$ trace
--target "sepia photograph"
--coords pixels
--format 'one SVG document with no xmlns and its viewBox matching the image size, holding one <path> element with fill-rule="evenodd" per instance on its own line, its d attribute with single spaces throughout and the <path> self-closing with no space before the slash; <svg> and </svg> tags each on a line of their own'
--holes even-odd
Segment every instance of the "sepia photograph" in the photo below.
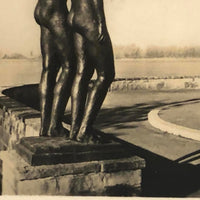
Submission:
<svg viewBox="0 0 200 200">
<path fill-rule="evenodd" d="M 31 197 L 90 197 L 177 198 L 200 198 L 200 115 L 197 111 L 200 107 L 200 0 L 49 0 L 0 0 L 0 197 L 17 197 L 23 195 Z"/>
</svg>

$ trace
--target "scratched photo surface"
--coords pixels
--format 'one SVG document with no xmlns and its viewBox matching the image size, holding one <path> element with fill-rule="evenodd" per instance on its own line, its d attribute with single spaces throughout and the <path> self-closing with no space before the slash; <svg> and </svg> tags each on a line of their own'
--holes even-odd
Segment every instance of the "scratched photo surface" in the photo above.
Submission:
<svg viewBox="0 0 200 200">
<path fill-rule="evenodd" d="M 200 197 L 199 150 L 200 138 L 196 132 L 200 131 L 200 115 L 198 111 L 199 107 L 200 90 L 200 0 L 104 0 L 104 8 L 107 26 L 113 47 L 115 66 L 115 79 L 108 93 L 95 123 L 95 127 L 104 132 L 112 134 L 118 138 L 133 145 L 138 155 L 147 160 L 147 169 L 144 174 L 143 197 Z M 42 61 L 40 45 L 40 28 L 34 18 L 34 10 L 38 0 L 0 0 L 0 91 L 11 87 L 32 84 L 39 84 L 42 70 Z M 162 106 L 174 105 L 176 103 L 176 108 L 163 110 L 161 112 L 162 119 L 179 126 L 196 130 L 189 136 L 181 135 L 185 130 L 180 133 L 181 137 L 176 136 L 180 132 L 173 133 L 168 135 L 167 131 L 158 125 L 148 121 L 148 113 L 155 108 Z M 71 107 L 70 100 L 67 107 L 69 113 Z M 68 8 L 70 8 L 70 0 L 68 0 Z M 181 163 L 187 166 L 179 167 Z M 191 100 L 194 104 L 188 105 Z"/>
</svg>

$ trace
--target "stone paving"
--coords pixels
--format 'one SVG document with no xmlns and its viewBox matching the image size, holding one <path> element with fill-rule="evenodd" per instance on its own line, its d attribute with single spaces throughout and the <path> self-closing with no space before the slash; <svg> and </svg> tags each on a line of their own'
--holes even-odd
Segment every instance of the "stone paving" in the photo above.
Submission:
<svg viewBox="0 0 200 200">
<path fill-rule="evenodd" d="M 200 142 L 193 140 L 164 133 L 153 127 L 149 124 L 147 117 L 148 113 L 153 109 L 162 106 L 171 104 L 177 102 L 185 102 L 192 99 L 196 99 L 200 98 L 200 90 L 183 91 L 179 91 L 147 92 L 135 92 L 119 94 L 117 93 L 110 93 L 107 98 L 104 104 L 104 108 L 101 113 L 96 124 L 98 124 L 97 127 L 101 128 L 106 132 L 115 134 L 119 138 L 136 145 L 151 151 L 157 154 L 165 157 L 172 160 L 176 160 L 180 157 L 199 149 Z M 162 115 L 162 117 L 170 118 L 172 122 L 177 117 L 173 117 L 173 109 L 168 110 L 169 112 L 166 111 L 166 115 Z M 187 121 L 187 117 L 182 116 L 185 113 L 179 112 L 175 116 L 179 115 Z M 198 121 L 192 122 L 192 119 L 190 119 L 191 124 L 196 122 L 196 127 Z M 192 110 L 186 114 L 191 116 Z M 167 115 L 170 111 L 172 116 Z M 194 107 L 193 111 L 195 111 Z"/>
</svg>

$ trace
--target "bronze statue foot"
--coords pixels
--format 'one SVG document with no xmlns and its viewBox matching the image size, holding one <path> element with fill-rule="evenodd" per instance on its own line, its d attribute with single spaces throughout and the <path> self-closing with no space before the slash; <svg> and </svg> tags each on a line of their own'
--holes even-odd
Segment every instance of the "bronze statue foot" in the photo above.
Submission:
<svg viewBox="0 0 200 200">
<path fill-rule="evenodd" d="M 74 132 L 70 131 L 69 138 L 71 140 L 76 140 L 77 132 L 79 131 L 72 131 Z"/>
<path fill-rule="evenodd" d="M 76 141 L 83 143 L 96 144 L 102 144 L 107 143 L 109 142 L 105 136 L 101 134 L 98 133 L 100 132 L 96 130 L 91 128 L 89 132 L 88 130 L 85 134 L 78 134 L 76 138 Z"/>
<path fill-rule="evenodd" d="M 90 144 L 102 144 L 107 143 L 103 137 L 99 135 L 92 134 L 89 134 L 85 135 L 81 137 L 77 137 L 76 139 L 78 142 Z"/>
<path fill-rule="evenodd" d="M 48 134 L 48 130 L 46 128 L 42 128 L 41 126 L 39 136 L 43 137 L 42 136 L 46 137 L 50 136 Z"/>
<path fill-rule="evenodd" d="M 69 130 L 68 130 L 62 126 L 58 128 L 50 128 L 48 132 L 48 136 L 55 137 L 69 137 Z"/>
</svg>

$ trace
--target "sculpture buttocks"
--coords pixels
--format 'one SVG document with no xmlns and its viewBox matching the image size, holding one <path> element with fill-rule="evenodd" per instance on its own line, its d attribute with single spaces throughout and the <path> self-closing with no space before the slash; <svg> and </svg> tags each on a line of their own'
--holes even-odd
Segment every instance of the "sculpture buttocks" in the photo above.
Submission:
<svg viewBox="0 0 200 200">
<path fill-rule="evenodd" d="M 59 24 L 64 22 L 66 25 L 67 23 L 68 12 L 66 4 L 66 0 L 57 0 L 59 1 L 51 0 L 39 0 L 37 4 L 35 9 L 34 14 L 35 19 L 38 24 L 46 27 L 59 25 Z"/>
<path fill-rule="evenodd" d="M 98 16 L 101 14 L 95 11 L 96 10 L 91 2 L 87 0 L 78 1 L 76 0 L 72 0 L 72 7 L 68 16 L 68 21 L 72 28 L 86 38 L 87 40 L 92 42 L 96 42 L 100 40 L 104 37 L 108 35 L 107 29 L 106 26 L 105 18 L 101 16 Z M 101 13 L 102 14 L 104 14 L 105 13 Z"/>
</svg>

